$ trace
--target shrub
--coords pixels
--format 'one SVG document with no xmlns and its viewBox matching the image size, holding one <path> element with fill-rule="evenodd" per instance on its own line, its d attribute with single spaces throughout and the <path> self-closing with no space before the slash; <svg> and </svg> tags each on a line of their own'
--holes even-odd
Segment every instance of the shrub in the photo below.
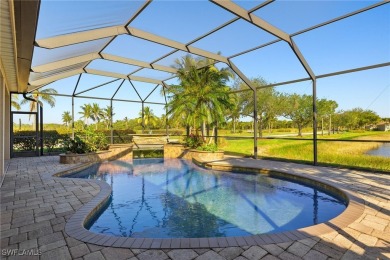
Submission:
<svg viewBox="0 0 390 260">
<path fill-rule="evenodd" d="M 87 136 L 85 140 L 85 141 L 88 146 L 90 151 L 107 150 L 108 148 L 108 143 L 104 134 L 100 132 L 89 132 L 85 135 Z"/>
<path fill-rule="evenodd" d="M 85 129 L 77 132 L 75 136 L 74 140 L 68 137 L 64 139 L 63 144 L 64 147 L 67 152 L 82 154 L 83 153 L 92 152 L 100 150 L 108 150 L 108 143 L 106 137 L 104 133 L 100 131 L 99 132 L 94 130 L 90 127 Z"/>
<path fill-rule="evenodd" d="M 203 151 L 207 151 L 212 152 L 218 151 L 218 147 L 214 144 L 205 144 L 207 145 L 203 145 L 197 148 L 197 150 Z"/>
<path fill-rule="evenodd" d="M 83 154 L 89 152 L 90 150 L 88 146 L 80 137 L 76 136 L 75 136 L 74 140 L 68 137 L 63 140 L 63 144 L 66 151 L 72 153 Z"/>
<path fill-rule="evenodd" d="M 190 135 L 184 139 L 185 145 L 191 148 L 196 148 L 200 147 L 203 143 L 203 140 L 201 136 L 192 134 Z"/>
<path fill-rule="evenodd" d="M 79 133 L 79 137 L 85 142 L 87 146 L 89 151 L 107 150 L 108 148 L 108 143 L 105 134 L 102 132 L 98 132 L 94 130 L 90 127 L 89 127 Z"/>
<path fill-rule="evenodd" d="M 16 135 L 13 141 L 13 145 L 14 149 L 21 151 L 32 151 L 36 149 L 36 141 L 35 136 L 26 136 L 18 135 L 17 137 Z"/>
<path fill-rule="evenodd" d="M 14 140 L 13 145 L 16 150 L 23 151 L 32 151 L 36 149 L 36 132 L 33 130 L 27 130 L 25 131 L 18 131 L 14 132 Z M 63 139 L 67 137 L 67 134 L 61 134 L 57 132 L 59 131 L 53 130 L 43 130 L 43 144 L 47 152 L 52 152 L 56 147 L 60 147 Z"/>
<path fill-rule="evenodd" d="M 62 144 L 62 140 L 68 137 L 68 135 L 66 134 L 61 134 L 56 131 L 52 130 L 50 131 L 44 131 L 43 136 L 43 142 L 44 146 L 47 150 L 48 153 L 53 152 L 56 147 L 59 148 L 61 148 Z"/>
</svg>

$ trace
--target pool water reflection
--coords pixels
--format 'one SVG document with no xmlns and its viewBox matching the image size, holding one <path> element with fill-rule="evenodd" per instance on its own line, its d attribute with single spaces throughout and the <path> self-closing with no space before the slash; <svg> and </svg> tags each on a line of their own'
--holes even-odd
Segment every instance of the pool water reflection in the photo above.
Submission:
<svg viewBox="0 0 390 260">
<path fill-rule="evenodd" d="M 341 199 L 319 189 L 281 179 L 273 178 L 258 174 L 251 174 L 220 172 L 214 172 L 200 168 L 190 162 L 177 159 L 140 159 L 132 162 L 120 161 L 113 161 L 100 164 L 71 176 L 71 177 L 90 178 L 103 180 L 112 186 L 112 198 L 106 209 L 89 224 L 88 228 L 94 232 L 127 237 L 171 238 L 184 237 L 206 237 L 239 236 L 286 231 L 308 226 L 326 221 L 340 214 L 346 208 L 346 203 Z"/>
</svg>

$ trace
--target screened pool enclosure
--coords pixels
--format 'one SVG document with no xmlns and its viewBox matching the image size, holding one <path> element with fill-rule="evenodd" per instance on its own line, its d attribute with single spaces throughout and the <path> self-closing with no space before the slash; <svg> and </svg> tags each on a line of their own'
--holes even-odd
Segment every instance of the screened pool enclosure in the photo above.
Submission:
<svg viewBox="0 0 390 260">
<path fill-rule="evenodd" d="M 253 129 L 258 129 L 257 96 L 261 88 L 277 87 L 300 91 L 304 88 L 305 93 L 312 96 L 312 101 L 317 100 L 318 85 L 333 77 L 352 74 L 360 78 L 363 73 L 375 70 L 385 77 L 389 76 L 390 54 L 389 50 L 390 36 L 390 9 L 387 1 L 310 1 L 306 2 L 290 1 L 210 1 L 41 1 L 27 92 L 40 91 L 51 88 L 58 90 L 55 96 L 69 98 L 72 122 L 76 121 L 75 102 L 81 99 L 105 100 L 112 107 L 119 102 L 144 113 L 145 106 L 160 107 L 163 111 L 167 101 L 165 90 L 178 82 L 176 75 L 177 69 L 172 66 L 175 60 L 187 55 L 212 59 L 218 68 L 229 67 L 238 79 L 245 83 L 254 101 L 253 118 Z M 316 102 L 312 102 L 312 135 L 313 163 L 317 165 L 317 154 L 318 124 Z M 250 79 L 261 75 L 271 83 L 257 88 Z M 253 156 L 258 157 L 258 132 L 253 130 Z M 388 44 L 377 46 L 378 40 Z M 333 92 L 334 96 L 341 90 L 337 88 Z M 109 129 L 113 132 L 112 121 Z M 356 94 L 350 91 L 351 98 Z"/>
</svg>

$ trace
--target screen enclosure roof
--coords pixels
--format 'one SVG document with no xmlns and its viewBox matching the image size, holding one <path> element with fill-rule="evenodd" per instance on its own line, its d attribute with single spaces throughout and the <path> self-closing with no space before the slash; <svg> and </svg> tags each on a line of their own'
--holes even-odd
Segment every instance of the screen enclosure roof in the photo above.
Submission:
<svg viewBox="0 0 390 260">
<path fill-rule="evenodd" d="M 175 78 L 174 60 L 183 56 L 204 57 L 214 60 L 217 66 L 227 66 L 251 88 L 253 88 L 244 71 L 234 62 L 243 57 L 250 61 L 252 53 L 279 44 L 284 44 L 287 50 L 296 60 L 302 76 L 289 81 L 279 82 L 272 85 L 279 85 L 308 80 L 344 73 L 390 65 L 387 56 L 387 61 L 356 68 L 320 74 L 315 71 L 301 50 L 297 38 L 313 31 L 380 8 L 388 8 L 388 1 L 311 1 L 303 3 L 298 1 L 231 1 L 227 0 L 171 1 L 57 1 L 43 0 L 40 4 L 39 16 L 34 46 L 32 63 L 27 88 L 28 92 L 41 90 L 63 82 L 58 95 L 71 96 L 87 96 L 100 88 L 107 90 L 103 98 L 121 100 L 116 94 L 122 86 L 132 87 L 138 95 L 138 88 L 149 88 L 152 92 L 158 87 L 167 87 Z M 147 95 L 143 97 L 139 95 L 134 100 L 147 101 Z"/>
</svg>

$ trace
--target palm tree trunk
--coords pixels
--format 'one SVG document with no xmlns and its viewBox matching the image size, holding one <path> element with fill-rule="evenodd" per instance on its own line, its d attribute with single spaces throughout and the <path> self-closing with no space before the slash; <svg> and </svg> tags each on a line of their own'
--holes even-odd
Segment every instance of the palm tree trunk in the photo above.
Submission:
<svg viewBox="0 0 390 260">
<path fill-rule="evenodd" d="M 215 133 L 215 126 L 213 126 L 212 129 L 212 133 L 208 142 L 209 145 L 212 143 L 215 138 L 214 139 Z"/>
<path fill-rule="evenodd" d="M 202 121 L 201 129 L 201 133 L 203 141 L 206 141 L 205 137 L 206 133 L 205 134 L 206 126 L 206 122 L 204 121 Z"/>
</svg>

